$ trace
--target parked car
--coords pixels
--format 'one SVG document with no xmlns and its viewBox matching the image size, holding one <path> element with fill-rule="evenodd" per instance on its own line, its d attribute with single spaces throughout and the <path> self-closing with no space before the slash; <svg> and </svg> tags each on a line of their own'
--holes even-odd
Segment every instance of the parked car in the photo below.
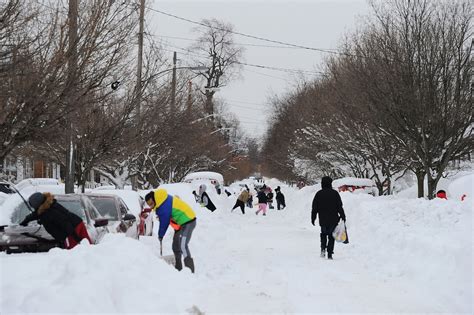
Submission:
<svg viewBox="0 0 474 315">
<path fill-rule="evenodd" d="M 23 201 L 14 210 L 11 217 L 12 225 L 0 226 L 0 251 L 5 251 L 9 253 L 36 252 L 44 252 L 54 247 L 61 247 L 47 231 L 36 221 L 30 222 L 28 226 L 24 227 L 18 224 L 32 211 Z M 86 227 L 93 244 L 98 244 L 107 231 L 108 219 L 102 217 L 90 200 L 86 196 L 77 194 L 70 194 L 66 195 L 55 195 L 55 200 L 70 211 L 82 218 Z"/>
<path fill-rule="evenodd" d="M 89 193 L 89 195 L 96 194 L 106 194 L 118 196 L 122 199 L 133 215 L 139 218 L 138 226 L 139 236 L 152 236 L 154 223 L 152 214 L 150 216 L 150 210 L 147 206 L 145 202 L 143 197 L 137 192 L 132 190 L 126 190 L 113 189 L 109 190 L 104 190 L 96 191 L 94 190 Z"/>
<path fill-rule="evenodd" d="M 332 186 L 340 192 L 363 193 L 370 194 L 374 196 L 378 195 L 378 191 L 375 184 L 373 180 L 365 178 L 344 177 L 346 178 L 341 178 L 337 179 L 332 182 Z"/>
<path fill-rule="evenodd" d="M 7 182 L 1 181 L 0 182 L 0 192 L 7 194 L 11 194 L 14 193 L 14 192 L 11 187 L 11 184 Z"/>
<path fill-rule="evenodd" d="M 138 225 L 136 216 L 132 214 L 127 206 L 122 199 L 118 196 L 110 194 L 101 194 L 95 193 L 86 195 L 90 199 L 101 215 L 109 220 L 109 224 L 108 224 L 110 232 L 115 233 L 124 233 L 128 236 L 133 238 L 138 239 L 139 235 Z"/>
</svg>

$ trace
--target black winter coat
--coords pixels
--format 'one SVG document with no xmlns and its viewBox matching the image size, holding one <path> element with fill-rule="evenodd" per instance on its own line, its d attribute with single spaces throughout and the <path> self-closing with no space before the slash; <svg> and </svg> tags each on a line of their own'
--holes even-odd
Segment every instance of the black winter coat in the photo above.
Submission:
<svg viewBox="0 0 474 315">
<path fill-rule="evenodd" d="M 323 188 L 317 192 L 313 200 L 312 206 L 312 210 L 311 221 L 313 225 L 317 217 L 317 214 L 319 214 L 319 226 L 336 226 L 341 218 L 345 221 L 345 214 L 343 208 L 342 201 L 338 192 L 330 187 L 323 187 Z"/>
<path fill-rule="evenodd" d="M 266 195 L 264 191 L 259 191 L 257 195 L 258 203 L 267 203 L 268 201 L 267 195 Z"/>
<path fill-rule="evenodd" d="M 54 199 L 50 207 L 46 209 L 40 214 L 36 211 L 26 216 L 24 220 L 19 224 L 26 226 L 31 221 L 37 220 L 56 241 L 62 244 L 68 236 L 72 236 L 76 241 L 80 242 L 81 238 L 75 233 L 76 226 L 83 222 L 81 218 L 75 214 L 67 210 Z"/>
<path fill-rule="evenodd" d="M 276 196 L 276 200 L 281 203 L 285 203 L 285 198 L 283 194 L 279 191 L 277 191 Z"/>
</svg>

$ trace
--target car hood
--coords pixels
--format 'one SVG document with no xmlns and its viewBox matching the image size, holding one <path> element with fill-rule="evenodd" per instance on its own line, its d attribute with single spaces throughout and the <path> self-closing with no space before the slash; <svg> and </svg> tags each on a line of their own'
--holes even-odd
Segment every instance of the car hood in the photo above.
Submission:
<svg viewBox="0 0 474 315">
<path fill-rule="evenodd" d="M 4 227 L 4 231 L 0 232 L 0 245 L 19 245 L 32 244 L 40 242 L 55 242 L 54 238 L 45 230 L 43 226 L 39 225 L 26 226 L 26 227 L 18 225 L 13 225 Z"/>
</svg>

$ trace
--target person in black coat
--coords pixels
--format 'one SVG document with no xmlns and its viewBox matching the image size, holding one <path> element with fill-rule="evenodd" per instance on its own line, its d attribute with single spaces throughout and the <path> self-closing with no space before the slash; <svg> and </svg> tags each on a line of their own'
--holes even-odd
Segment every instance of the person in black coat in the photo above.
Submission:
<svg viewBox="0 0 474 315">
<path fill-rule="evenodd" d="M 85 226 L 81 218 L 68 210 L 58 203 L 51 193 L 40 193 L 38 192 L 33 194 L 29 198 L 29 203 L 35 211 L 26 216 L 20 225 L 25 226 L 31 221 L 37 220 L 54 239 L 66 249 L 71 249 L 85 238 L 91 243 L 92 243 Z"/>
<path fill-rule="evenodd" d="M 216 207 L 211 200 L 208 195 L 206 191 L 207 187 L 205 184 L 201 184 L 199 188 L 200 198 L 201 204 L 207 208 L 212 212 L 216 211 Z"/>
<path fill-rule="evenodd" d="M 285 198 L 283 194 L 282 195 L 280 186 L 277 186 L 277 188 L 275 188 L 276 196 L 277 206 L 277 210 L 282 210 L 286 207 Z"/>
<path fill-rule="evenodd" d="M 313 200 L 311 218 L 311 222 L 314 226 L 318 213 L 319 215 L 319 224 L 321 228 L 320 238 L 321 242 L 321 257 L 325 257 L 326 251 L 327 249 L 328 259 L 332 259 L 334 247 L 334 240 L 332 233 L 341 218 L 344 222 L 346 219 L 343 208 L 342 201 L 338 192 L 332 188 L 332 179 L 326 176 L 322 178 L 321 185 L 322 189 L 317 192 Z"/>
</svg>

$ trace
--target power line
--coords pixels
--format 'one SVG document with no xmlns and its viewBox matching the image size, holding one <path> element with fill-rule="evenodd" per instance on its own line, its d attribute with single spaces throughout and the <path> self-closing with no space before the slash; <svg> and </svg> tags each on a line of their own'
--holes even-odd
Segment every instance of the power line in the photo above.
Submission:
<svg viewBox="0 0 474 315">
<path fill-rule="evenodd" d="M 171 17 L 188 22 L 193 24 L 224 31 L 237 35 L 245 37 L 259 40 L 269 42 L 301 49 L 316 51 L 333 54 L 340 55 L 351 55 L 349 54 L 343 53 L 336 51 L 332 51 L 325 49 L 318 48 L 300 45 L 290 43 L 281 41 L 273 40 L 257 36 L 247 34 L 226 29 L 211 26 L 204 23 L 195 21 L 169 13 L 159 10 L 153 8 L 147 7 L 149 10 Z"/>
<path fill-rule="evenodd" d="M 308 74 L 312 74 L 327 75 L 323 72 L 319 71 L 312 71 L 299 69 L 289 68 L 285 68 L 272 66 L 256 64 L 252 64 L 243 62 L 234 62 L 237 64 L 245 66 L 258 68 L 271 70 L 289 73 L 294 74 L 304 73 Z M 192 52 L 188 49 L 170 44 L 165 44 L 165 46 L 167 46 L 178 49 L 188 54 L 189 55 L 208 60 L 207 59 L 210 57 L 205 55 L 199 54 Z"/>
<path fill-rule="evenodd" d="M 301 49 L 298 47 L 287 46 L 267 45 L 255 44 L 245 43 L 241 43 L 237 42 L 234 44 L 242 46 L 259 47 L 270 48 L 289 49 Z M 161 38 L 168 38 L 195 42 L 197 40 L 190 38 L 173 36 L 165 35 L 154 35 Z M 336 49 L 324 48 L 320 48 L 329 51 L 337 51 Z"/>
</svg>

